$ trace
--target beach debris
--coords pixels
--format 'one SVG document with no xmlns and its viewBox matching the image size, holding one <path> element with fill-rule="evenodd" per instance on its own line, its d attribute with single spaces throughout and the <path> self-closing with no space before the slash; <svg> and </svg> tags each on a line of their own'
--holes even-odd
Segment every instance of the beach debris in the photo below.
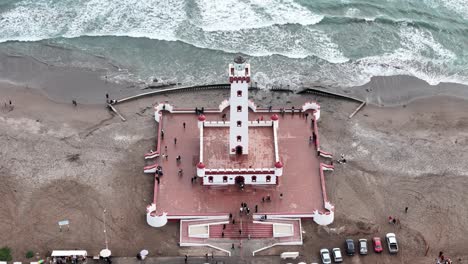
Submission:
<svg viewBox="0 0 468 264">
<path fill-rule="evenodd" d="M 122 121 L 126 121 L 126 120 L 117 110 L 112 104 L 107 104 L 107 105 L 109 108 L 110 109 L 120 117 Z"/>
<path fill-rule="evenodd" d="M 70 154 L 66 156 L 67 161 L 72 162 L 78 161 L 80 159 L 80 155 L 79 153 L 77 154 Z"/>
<path fill-rule="evenodd" d="M 364 100 L 356 109 L 353 113 L 351 113 L 349 117 L 350 119 L 359 111 L 366 105 L 366 103 Z"/>
</svg>

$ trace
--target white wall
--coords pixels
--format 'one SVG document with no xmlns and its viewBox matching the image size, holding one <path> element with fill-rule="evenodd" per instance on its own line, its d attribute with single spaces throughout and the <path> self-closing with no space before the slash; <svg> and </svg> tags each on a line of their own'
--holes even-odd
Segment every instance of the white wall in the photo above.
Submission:
<svg viewBox="0 0 468 264">
<path fill-rule="evenodd" d="M 243 147 L 243 154 L 248 154 L 249 139 L 248 138 L 248 82 L 231 82 L 230 108 L 230 148 L 229 150 L 231 155 L 236 153 L 231 151 L 239 145 Z M 237 121 L 242 121 L 242 126 L 240 127 L 237 126 Z M 238 97 L 237 95 L 237 91 L 242 91 L 242 96 Z M 238 105 L 242 107 L 242 109 L 239 113 L 237 109 Z M 241 136 L 241 140 L 239 143 L 237 140 L 237 136 Z"/>
<path fill-rule="evenodd" d="M 238 175 L 234 174 L 234 175 L 206 175 L 203 177 L 203 181 L 204 185 L 231 185 L 235 184 L 235 177 L 240 176 L 244 177 L 244 182 L 245 184 L 260 185 L 272 185 L 276 184 L 276 176 L 273 174 L 246 174 Z M 256 182 L 252 182 L 251 179 L 252 175 L 257 177 Z M 271 177 L 271 181 L 267 183 L 266 179 L 267 175 Z M 227 176 L 227 182 L 223 182 L 223 176 Z M 213 178 L 213 182 L 209 183 L 209 177 L 212 176 Z"/>
</svg>

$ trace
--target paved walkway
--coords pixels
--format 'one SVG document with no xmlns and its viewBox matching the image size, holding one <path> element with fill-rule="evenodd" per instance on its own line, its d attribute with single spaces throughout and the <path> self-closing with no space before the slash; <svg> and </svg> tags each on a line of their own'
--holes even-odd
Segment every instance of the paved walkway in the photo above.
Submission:
<svg viewBox="0 0 468 264">
<path fill-rule="evenodd" d="M 260 264 L 270 264 L 293 263 L 297 263 L 300 261 L 281 261 L 280 256 L 254 257 L 241 258 L 239 257 L 219 257 L 211 258 L 211 256 L 207 259 L 204 257 L 188 257 L 187 263 L 192 264 L 203 264 L 207 263 L 212 264 L 245 264 L 249 263 Z M 120 257 L 112 259 L 112 264 L 180 264 L 185 263 L 184 257 L 153 257 L 147 258 L 143 261 L 140 261 L 135 258 Z M 94 261 L 90 264 L 105 264 L 105 261 Z"/>
</svg>

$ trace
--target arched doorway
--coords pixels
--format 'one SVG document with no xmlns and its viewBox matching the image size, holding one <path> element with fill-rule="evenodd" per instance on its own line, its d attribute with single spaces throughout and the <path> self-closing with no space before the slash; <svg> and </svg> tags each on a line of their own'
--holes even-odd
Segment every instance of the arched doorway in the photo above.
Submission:
<svg viewBox="0 0 468 264">
<path fill-rule="evenodd" d="M 239 176 L 235 177 L 235 182 L 241 189 L 244 188 L 244 184 L 245 180 L 243 176 Z"/>
<path fill-rule="evenodd" d="M 236 147 L 236 154 L 241 155 L 243 154 L 243 147 L 239 145 Z"/>
</svg>

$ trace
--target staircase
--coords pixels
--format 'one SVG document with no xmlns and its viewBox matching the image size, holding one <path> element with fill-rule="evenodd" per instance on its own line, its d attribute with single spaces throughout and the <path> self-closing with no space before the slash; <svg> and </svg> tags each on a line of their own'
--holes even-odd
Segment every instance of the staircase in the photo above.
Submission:
<svg viewBox="0 0 468 264">
<path fill-rule="evenodd" d="M 230 224 L 226 224 L 226 228 L 223 230 L 224 225 L 210 225 L 210 238 L 223 238 L 222 234 L 224 231 L 224 238 L 233 239 L 248 238 L 250 234 L 250 239 L 269 238 L 273 238 L 273 228 L 272 224 L 260 224 L 249 222 L 241 222 L 243 223 Z M 239 233 L 239 230 L 242 230 L 242 233 Z"/>
</svg>

